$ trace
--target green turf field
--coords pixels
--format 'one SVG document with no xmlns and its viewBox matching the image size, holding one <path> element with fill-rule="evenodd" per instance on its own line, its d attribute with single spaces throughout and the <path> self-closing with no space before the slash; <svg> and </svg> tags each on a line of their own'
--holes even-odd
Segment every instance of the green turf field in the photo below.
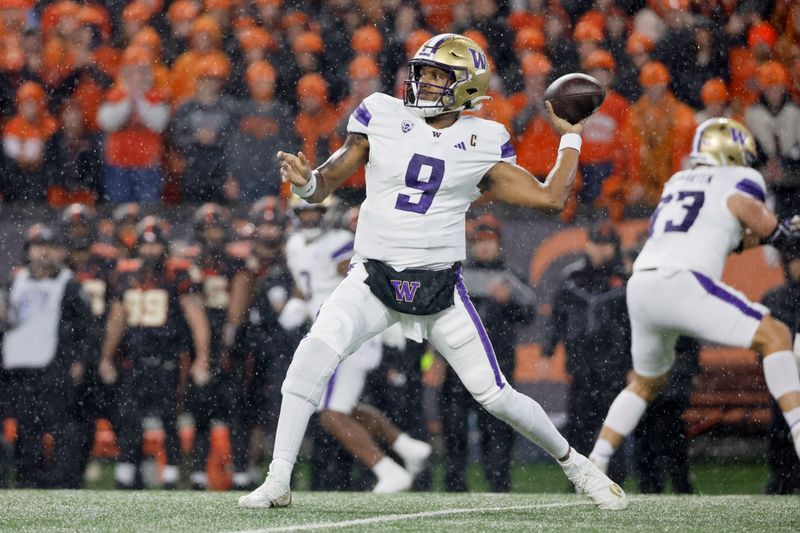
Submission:
<svg viewBox="0 0 800 533">
<path fill-rule="evenodd" d="M 463 494 L 419 493 L 396 495 L 374 495 L 367 493 L 295 493 L 293 506 L 287 509 L 239 509 L 235 504 L 240 493 L 69 491 L 13 491 L 0 491 L 0 528 L 4 531 L 106 531 L 113 532 L 172 531 L 191 532 L 234 531 L 306 531 L 310 530 L 495 532 L 506 531 L 664 531 L 687 532 L 800 531 L 800 500 L 796 497 L 734 496 L 633 496 L 629 510 L 620 512 L 598 511 L 583 497 L 574 495 L 512 494 Z"/>
</svg>

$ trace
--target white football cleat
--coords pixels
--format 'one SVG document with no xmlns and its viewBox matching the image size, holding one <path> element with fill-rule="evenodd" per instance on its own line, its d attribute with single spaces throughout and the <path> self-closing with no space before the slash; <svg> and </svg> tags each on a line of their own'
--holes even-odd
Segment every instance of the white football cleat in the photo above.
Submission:
<svg viewBox="0 0 800 533">
<path fill-rule="evenodd" d="M 432 452 L 432 446 L 427 443 L 420 441 L 415 441 L 419 443 L 416 447 L 415 454 L 401 456 L 406 470 L 411 474 L 412 478 L 415 478 L 424 467 Z"/>
<path fill-rule="evenodd" d="M 291 501 L 291 491 L 289 485 L 279 480 L 274 476 L 269 474 L 263 484 L 248 494 L 240 497 L 238 501 L 238 506 L 246 508 L 257 508 L 286 507 L 290 505 Z"/>
<path fill-rule="evenodd" d="M 414 477 L 404 468 L 403 468 L 398 465 L 393 474 L 379 479 L 372 492 L 377 493 L 396 493 L 408 491 L 412 485 Z"/>
<path fill-rule="evenodd" d="M 598 508 L 609 510 L 622 510 L 628 507 L 627 497 L 621 487 L 612 481 L 591 462 L 584 456 L 571 449 L 569 459 L 564 463 L 559 462 L 568 478 L 575 486 L 578 492 L 588 495 Z"/>
</svg>

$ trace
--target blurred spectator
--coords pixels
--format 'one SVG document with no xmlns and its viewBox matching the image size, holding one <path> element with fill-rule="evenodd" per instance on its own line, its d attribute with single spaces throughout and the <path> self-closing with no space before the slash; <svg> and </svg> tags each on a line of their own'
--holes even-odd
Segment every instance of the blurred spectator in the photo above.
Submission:
<svg viewBox="0 0 800 533">
<path fill-rule="evenodd" d="M 726 117 L 730 117 L 730 109 L 728 108 L 729 96 L 728 90 L 724 81 L 718 78 L 714 78 L 705 82 L 700 93 L 700 97 L 703 105 L 702 109 L 695 114 L 695 120 L 699 124 L 711 118 Z"/>
<path fill-rule="evenodd" d="M 800 461 L 795 453 L 791 433 L 778 405 L 772 400 L 772 420 L 769 437 L 768 460 L 770 471 L 770 477 L 765 488 L 766 494 L 791 494 L 800 491 Z M 764 305 L 768 307 L 775 318 L 789 325 L 794 339 L 795 352 L 797 353 L 800 340 L 800 250 L 794 249 L 782 254 L 783 264 L 786 277 L 786 282 L 767 293 L 763 299 Z"/>
<path fill-rule="evenodd" d="M 499 368 L 508 381 L 514 375 L 517 328 L 534 320 L 533 291 L 505 263 L 501 255 L 501 227 L 496 218 L 489 213 L 476 218 L 469 236 L 470 248 L 470 260 L 464 265 L 463 276 L 470 289 L 470 296 L 492 343 Z M 472 400 L 453 370 L 448 365 L 441 393 L 442 433 L 444 441 L 444 484 L 446 491 L 462 492 L 468 490 L 465 474 L 468 456 L 468 410 L 475 409 L 480 433 L 481 461 L 491 492 L 509 492 L 511 488 L 510 462 L 515 435 L 513 429 L 491 415 Z"/>
<path fill-rule="evenodd" d="M 124 46 L 130 45 L 135 35 L 148 24 L 152 15 L 150 8 L 143 2 L 139 0 L 135 0 L 127 4 L 123 11 L 121 43 Z"/>
<path fill-rule="evenodd" d="M 644 91 L 642 97 L 633 105 L 625 136 L 631 143 L 632 188 L 629 199 L 632 203 L 652 207 L 658 205 L 663 185 L 671 175 L 682 168 L 683 160 L 690 152 L 692 138 L 696 125 L 693 112 L 689 107 L 678 100 L 669 90 L 670 73 L 662 63 L 652 61 L 643 67 L 640 76 L 640 81 Z"/>
<path fill-rule="evenodd" d="M 690 494 L 694 492 L 690 477 L 685 424 L 682 415 L 689 406 L 694 376 L 701 373 L 699 359 L 701 347 L 699 341 L 686 337 L 679 337 L 675 346 L 675 362 L 668 381 L 660 395 L 648 408 L 635 431 L 635 452 L 639 474 L 639 487 L 642 494 L 661 493 L 665 491 L 665 473 L 670 477 L 673 494 Z"/>
<path fill-rule="evenodd" d="M 573 38 L 576 44 L 579 65 L 583 65 L 591 54 L 600 48 L 605 39 L 603 27 L 592 20 L 583 20 L 574 27 Z"/>
<path fill-rule="evenodd" d="M 490 99 L 483 102 L 480 108 L 476 110 L 468 111 L 469 114 L 475 115 L 488 120 L 492 120 L 498 122 L 510 131 L 514 113 L 514 109 L 513 105 L 505 96 L 505 82 L 498 73 L 494 59 L 490 52 L 491 48 L 485 36 L 476 30 L 467 30 L 463 35 L 474 40 L 482 50 L 486 52 L 489 66 L 491 70 L 491 76 L 487 93 Z"/>
<path fill-rule="evenodd" d="M 168 100 L 171 94 L 171 82 L 169 69 L 163 64 L 162 59 L 161 39 L 158 33 L 151 27 L 149 26 L 144 28 L 133 37 L 131 47 L 139 47 L 146 50 L 151 60 L 151 66 L 153 74 L 153 80 L 154 88 Z"/>
<path fill-rule="evenodd" d="M 4 334 L 2 344 L 2 367 L 6 375 L 7 387 L 4 391 L 10 398 L 14 417 L 17 421 L 16 472 L 17 488 L 80 488 L 83 480 L 79 470 L 76 428 L 72 412 L 75 386 L 84 379 L 86 357 L 90 359 L 91 313 L 86 300 L 71 271 L 63 265 L 65 250 L 58 242 L 54 230 L 36 223 L 25 234 L 25 260 L 27 267 L 15 273 L 8 299 L 9 328 Z M 53 435 L 52 462 L 46 458 L 44 447 L 45 431 Z"/>
<path fill-rule="evenodd" d="M 3 152 L 6 157 L 6 167 L 0 186 L 5 201 L 42 201 L 45 197 L 48 186 L 53 181 L 59 167 L 57 147 L 54 138 L 58 128 L 58 121 L 47 112 L 44 89 L 36 82 L 25 82 L 16 93 L 17 113 L 3 127 Z"/>
<path fill-rule="evenodd" d="M 557 78 L 567 73 L 574 72 L 578 69 L 579 63 L 575 44 L 573 40 L 569 38 L 567 31 L 569 23 L 564 14 L 551 10 L 546 16 L 544 29 L 546 40 L 545 50 L 547 55 L 555 67 L 552 77 Z M 521 64 L 524 77 L 525 67 Z"/>
<path fill-rule="evenodd" d="M 778 34 L 774 27 L 768 22 L 758 22 L 750 27 L 747 34 L 747 44 L 750 51 L 755 59 L 757 64 L 761 65 L 773 59 L 773 50 L 778 38 Z"/>
<path fill-rule="evenodd" d="M 522 81 L 519 70 L 519 65 L 513 52 L 513 33 L 508 30 L 506 19 L 496 0 L 471 0 L 471 27 L 483 35 L 492 45 L 490 50 L 483 49 L 496 60 L 498 72 L 509 91 L 519 91 L 522 87 Z M 456 32 L 466 29 L 456 27 Z"/>
<path fill-rule="evenodd" d="M 279 149 L 295 153 L 298 145 L 287 108 L 274 100 L 274 92 L 276 75 L 272 66 L 263 60 L 250 63 L 246 75 L 249 98 L 243 100 L 237 105 L 235 126 L 228 146 L 227 157 L 231 174 L 237 183 L 240 194 L 239 200 L 250 203 L 264 196 L 279 196 L 281 181 L 274 157 Z M 259 154 L 259 158 L 252 155 Z"/>
<path fill-rule="evenodd" d="M 688 43 L 683 43 L 679 41 L 671 42 L 666 39 L 659 44 L 664 57 L 669 59 L 665 63 L 676 76 L 671 85 L 677 97 L 694 108 L 700 108 L 700 89 L 708 79 L 715 78 L 729 79 L 727 50 L 721 43 L 721 38 L 713 24 L 709 21 L 701 21 L 695 24 Z M 675 59 L 675 53 L 673 48 L 661 48 L 662 45 L 670 47 L 685 46 L 688 51 L 685 58 L 686 64 L 678 64 Z"/>
<path fill-rule="evenodd" d="M 199 13 L 198 5 L 191 0 L 176 0 L 170 6 L 167 12 L 167 18 L 169 22 L 170 32 L 168 36 L 166 36 L 164 46 L 164 60 L 165 64 L 172 66 L 175 60 L 182 54 L 188 50 L 188 43 L 193 21 Z"/>
<path fill-rule="evenodd" d="M 335 138 L 333 149 L 337 149 L 347 136 L 347 126 L 350 116 L 366 97 L 380 90 L 380 74 L 379 69 L 373 58 L 365 55 L 355 57 L 348 67 L 348 75 L 350 82 L 348 96 L 338 104 L 336 110 L 338 121 L 335 131 Z M 336 195 L 349 205 L 359 205 L 365 197 L 365 179 L 364 168 L 360 169 L 347 179 L 337 191 Z"/>
<path fill-rule="evenodd" d="M 160 165 L 163 149 L 162 133 L 169 119 L 169 110 L 162 95 L 154 86 L 151 58 L 142 48 L 129 48 L 123 56 L 119 79 L 116 84 L 108 93 L 98 112 L 97 121 L 105 135 L 105 152 L 103 188 L 105 199 L 113 203 L 133 202 L 154 203 L 159 200 L 162 182 Z"/>
<path fill-rule="evenodd" d="M 566 369 L 571 377 L 568 394 L 567 423 L 564 434 L 576 451 L 587 455 L 591 450 L 595 436 L 601 427 L 607 410 L 620 390 L 625 387 L 626 372 L 629 368 L 630 327 L 627 312 L 625 287 L 627 274 L 623 269 L 619 236 L 608 223 L 600 223 L 590 230 L 583 258 L 564 269 L 562 281 L 553 301 L 551 335 L 543 347 L 543 355 L 551 357 L 559 343 L 563 343 L 566 351 Z M 619 482 L 625 477 L 622 463 L 612 460 L 608 476 Z"/>
<path fill-rule="evenodd" d="M 616 64 L 611 54 L 604 50 L 598 48 L 588 56 L 583 63 L 583 70 L 596 78 L 606 90 L 605 100 L 600 107 L 586 122 L 583 138 L 584 142 L 580 157 L 581 186 L 577 191 L 577 197 L 581 204 L 589 206 L 595 204 L 608 206 L 609 216 L 614 220 L 620 220 L 623 216 L 625 197 L 625 185 L 629 180 L 629 171 L 628 160 L 630 148 L 624 133 L 629 118 L 630 103 L 612 89 Z"/>
<path fill-rule="evenodd" d="M 549 81 L 552 65 L 545 55 L 533 53 L 525 56 L 522 61 L 522 68 L 524 80 L 524 88 L 522 92 L 512 95 L 510 99 L 515 111 L 515 115 L 512 121 L 512 129 L 515 135 L 515 147 L 517 155 L 517 163 L 536 175 L 544 178 L 549 171 L 550 165 L 555 160 L 559 141 L 559 136 L 550 124 L 543 100 L 543 95 Z"/>
<path fill-rule="evenodd" d="M 787 86 L 789 79 L 787 70 L 779 62 L 771 61 L 761 66 L 758 71 L 758 78 L 761 94 L 761 100 L 745 111 L 745 122 L 755 138 L 762 156 L 760 167 L 765 179 L 775 195 L 776 203 L 775 210 L 780 218 L 790 217 L 800 211 L 800 107 L 788 98 Z"/>
<path fill-rule="evenodd" d="M 190 49 L 178 57 L 173 64 L 171 72 L 172 84 L 172 101 L 174 107 L 178 107 L 195 93 L 195 86 L 199 77 L 196 69 L 203 59 L 211 58 L 220 65 L 225 65 L 225 78 L 230 75 L 230 62 L 226 54 L 218 49 L 222 38 L 219 26 L 214 18 L 207 15 L 199 16 L 192 24 L 190 32 Z"/>
<path fill-rule="evenodd" d="M 413 58 L 416 53 L 432 36 L 429 32 L 422 30 L 416 30 L 409 35 L 404 44 L 403 50 L 405 55 L 403 60 L 397 70 L 395 75 L 394 84 L 394 89 L 393 94 L 399 98 L 403 98 L 403 83 L 409 76 L 409 71 L 408 62 Z"/>
<path fill-rule="evenodd" d="M 172 137 L 175 144 L 181 151 L 186 161 L 186 166 L 182 180 L 182 201 L 195 203 L 210 202 L 222 203 L 237 196 L 236 183 L 230 179 L 226 158 L 229 148 L 229 140 L 234 128 L 234 102 L 221 93 L 229 72 L 228 62 L 210 54 L 199 61 L 194 67 L 197 80 L 193 98 L 185 102 L 176 112 L 172 125 Z"/>
<path fill-rule="evenodd" d="M 615 88 L 621 95 L 631 101 L 639 100 L 642 91 L 639 81 L 639 74 L 644 65 L 651 61 L 651 54 L 654 48 L 654 45 L 650 38 L 642 34 L 634 32 L 628 37 L 624 54 L 617 55 L 616 59 L 619 65 L 618 73 Z"/>
<path fill-rule="evenodd" d="M 60 107 L 66 99 L 73 99 L 78 105 L 88 129 L 92 132 L 98 132 L 96 121 L 97 113 L 105 92 L 112 86 L 119 65 L 120 55 L 118 51 L 107 44 L 98 21 L 81 19 L 80 15 L 90 8 L 84 7 L 79 12 L 80 25 L 70 37 L 66 58 L 67 64 L 57 66 L 64 72 L 59 82 L 52 90 L 54 108 Z M 45 68 L 53 68 L 46 65 Z"/>
<path fill-rule="evenodd" d="M 307 158 L 312 168 L 322 163 L 332 152 L 332 144 L 338 117 L 328 100 L 328 84 L 321 75 L 316 73 L 305 74 L 298 82 L 296 92 L 300 110 L 295 121 L 295 130 L 300 139 L 301 150 Z"/>
<path fill-rule="evenodd" d="M 58 152 L 59 165 L 54 174 L 48 192 L 48 202 L 55 207 L 62 207 L 72 203 L 93 204 L 98 198 L 101 185 L 102 166 L 101 151 L 98 135 L 87 130 L 80 108 L 70 101 L 63 108 L 61 115 L 61 129 L 55 139 Z"/>
</svg>

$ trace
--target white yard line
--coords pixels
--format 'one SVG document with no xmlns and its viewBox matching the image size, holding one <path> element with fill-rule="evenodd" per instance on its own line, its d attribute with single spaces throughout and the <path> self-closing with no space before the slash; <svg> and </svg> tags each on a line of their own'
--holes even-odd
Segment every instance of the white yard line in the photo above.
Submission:
<svg viewBox="0 0 800 533">
<path fill-rule="evenodd" d="M 301 524 L 287 526 L 231 532 L 232 533 L 270 533 L 341 528 L 348 527 L 383 523 L 457 514 L 467 514 L 493 512 L 528 510 L 564 507 L 585 506 L 591 505 L 587 500 L 579 502 L 559 502 L 528 505 L 518 505 L 503 507 L 448 509 L 414 513 L 386 515 L 336 522 Z"/>
</svg>

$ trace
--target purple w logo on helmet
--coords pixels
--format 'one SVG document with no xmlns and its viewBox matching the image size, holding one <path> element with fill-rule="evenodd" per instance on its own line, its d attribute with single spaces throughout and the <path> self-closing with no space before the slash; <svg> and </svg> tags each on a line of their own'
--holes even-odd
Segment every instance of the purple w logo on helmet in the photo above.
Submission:
<svg viewBox="0 0 800 533">
<path fill-rule="evenodd" d="M 740 145 L 744 145 L 746 141 L 746 134 L 742 131 L 737 129 L 731 128 L 731 132 L 732 138 L 736 143 Z"/>
<path fill-rule="evenodd" d="M 395 297 L 398 302 L 404 302 L 411 303 L 413 302 L 417 291 L 421 284 L 419 281 L 412 281 L 390 280 L 395 290 Z"/>
<path fill-rule="evenodd" d="M 475 68 L 478 69 L 486 69 L 487 65 L 487 61 L 485 55 L 479 51 L 472 48 L 468 48 L 472 56 Z"/>
</svg>

